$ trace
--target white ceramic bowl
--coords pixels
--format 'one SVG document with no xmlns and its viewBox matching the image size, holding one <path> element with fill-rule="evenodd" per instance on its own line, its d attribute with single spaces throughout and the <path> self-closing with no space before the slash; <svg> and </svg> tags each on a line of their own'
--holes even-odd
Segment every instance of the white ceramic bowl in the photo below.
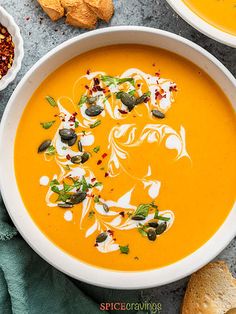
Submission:
<svg viewBox="0 0 236 314">
<path fill-rule="evenodd" d="M 1 5 L 0 8 L 0 24 L 7 28 L 9 32 L 12 36 L 13 41 L 15 45 L 15 53 L 14 60 L 12 66 L 7 73 L 0 81 L 0 91 L 6 88 L 15 78 L 21 67 L 22 60 L 24 55 L 23 44 L 23 40 L 21 36 L 19 28 L 15 22 L 12 16 L 9 14 L 7 12 Z"/>
<path fill-rule="evenodd" d="M 213 39 L 224 44 L 232 47 L 236 47 L 236 36 L 230 34 L 219 29 L 208 23 L 195 13 L 181 0 L 166 0 L 170 5 L 185 21 L 204 34 Z"/>
<path fill-rule="evenodd" d="M 236 204 L 221 227 L 211 239 L 194 253 L 175 263 L 165 267 L 148 271 L 138 271 L 133 272 L 115 271 L 98 268 L 80 261 L 71 256 L 52 243 L 39 229 L 28 213 L 21 198 L 17 185 L 14 170 L 14 143 L 17 127 L 23 111 L 33 92 L 48 75 L 68 60 L 80 54 L 92 49 L 113 44 L 143 44 L 163 48 L 180 55 L 198 65 L 220 84 L 236 109 L 236 81 L 227 69 L 216 59 L 206 51 L 195 44 L 174 34 L 159 30 L 142 27 L 128 27 L 113 27 L 90 32 L 72 39 L 62 44 L 51 51 L 33 66 L 18 85 L 9 101 L 2 120 L 0 132 L 0 186 L 3 198 L 11 218 L 23 237 L 37 253 L 56 268 L 77 279 L 93 284 L 106 287 L 127 289 L 144 288 L 161 285 L 175 281 L 192 273 L 207 263 L 223 250 L 236 234 Z"/>
</svg>

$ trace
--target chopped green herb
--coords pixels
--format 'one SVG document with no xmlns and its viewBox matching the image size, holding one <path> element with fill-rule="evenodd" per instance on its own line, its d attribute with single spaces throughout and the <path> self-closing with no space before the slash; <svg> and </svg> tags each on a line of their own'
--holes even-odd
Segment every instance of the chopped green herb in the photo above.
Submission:
<svg viewBox="0 0 236 314">
<path fill-rule="evenodd" d="M 94 201 L 95 203 L 99 203 L 99 196 L 95 195 L 94 197 Z"/>
<path fill-rule="evenodd" d="M 82 95 L 78 104 L 78 106 L 81 106 L 87 102 L 88 97 L 86 95 Z"/>
<path fill-rule="evenodd" d="M 132 90 L 128 92 L 130 94 L 128 95 L 134 96 L 136 92 L 136 90 Z"/>
<path fill-rule="evenodd" d="M 125 245 L 127 246 L 119 246 L 120 252 L 123 254 L 128 254 L 129 252 L 129 245 Z"/>
<path fill-rule="evenodd" d="M 93 151 L 96 153 L 98 153 L 100 149 L 100 146 L 97 146 L 93 148 Z"/>
<path fill-rule="evenodd" d="M 54 107 L 58 106 L 57 103 L 54 98 L 50 96 L 46 96 L 45 98 L 52 107 Z"/>
<path fill-rule="evenodd" d="M 113 85 L 118 85 L 126 82 L 130 82 L 133 86 L 135 86 L 135 82 L 133 78 L 120 78 L 109 76 L 101 76 L 101 80 L 108 86 Z"/>
<path fill-rule="evenodd" d="M 90 188 L 92 187 L 92 185 L 87 183 L 86 178 L 85 180 L 84 176 L 82 176 L 81 183 L 82 187 L 82 191 L 85 192 Z"/>
<path fill-rule="evenodd" d="M 53 179 L 50 183 L 50 187 L 54 186 L 55 185 L 59 185 L 61 184 L 57 181 L 59 180 Z"/>
<path fill-rule="evenodd" d="M 163 221 L 168 221 L 171 219 L 169 217 L 159 216 L 159 212 L 157 209 L 155 212 L 154 219 L 157 219 Z"/>
<path fill-rule="evenodd" d="M 101 120 L 97 120 L 95 123 L 90 125 L 90 128 L 94 128 L 100 125 L 101 124 Z"/>
<path fill-rule="evenodd" d="M 75 127 L 76 129 L 79 125 L 79 122 L 77 121 L 75 121 Z"/>
<path fill-rule="evenodd" d="M 109 94 L 106 96 L 105 97 L 103 101 L 104 104 L 111 96 L 111 94 Z"/>
<path fill-rule="evenodd" d="M 52 121 L 41 123 L 40 124 L 44 129 L 48 129 L 55 123 L 55 119 L 54 121 Z"/>
<path fill-rule="evenodd" d="M 65 165 L 62 167 L 66 170 L 70 170 L 71 169 L 69 165 L 67 165 L 69 164 Z"/>
<path fill-rule="evenodd" d="M 47 148 L 46 153 L 48 155 L 52 155 L 50 156 L 55 155 L 56 151 L 55 147 L 52 145 L 51 145 Z"/>
<path fill-rule="evenodd" d="M 95 213 L 93 210 L 89 212 L 88 218 L 92 219 L 94 217 Z"/>
<path fill-rule="evenodd" d="M 62 150 L 67 150 L 67 148 L 68 147 L 64 146 L 63 145 Z"/>
<path fill-rule="evenodd" d="M 97 187 L 102 186 L 102 183 L 100 182 L 96 182 L 93 186 L 93 187 Z"/>
<path fill-rule="evenodd" d="M 82 130 L 82 134 L 85 135 L 86 135 L 86 131 Z"/>
<path fill-rule="evenodd" d="M 144 229 L 140 227 L 141 228 L 138 228 L 139 233 L 143 236 L 146 237 L 147 237 L 147 233 Z"/>
</svg>

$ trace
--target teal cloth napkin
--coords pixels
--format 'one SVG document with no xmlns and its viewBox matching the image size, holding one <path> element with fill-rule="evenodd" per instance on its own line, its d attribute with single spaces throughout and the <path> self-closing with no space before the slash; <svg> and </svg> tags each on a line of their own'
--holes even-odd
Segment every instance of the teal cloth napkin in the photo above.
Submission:
<svg viewBox="0 0 236 314">
<path fill-rule="evenodd" d="M 101 288 L 92 286 L 72 279 L 58 271 L 39 257 L 27 244 L 20 236 L 7 215 L 4 204 L 0 195 L 0 314 L 55 314 L 87 314 L 108 313 L 99 309 L 99 303 L 104 302 L 140 302 L 140 291 L 121 291 Z M 128 313 L 134 313 L 132 310 Z"/>
</svg>

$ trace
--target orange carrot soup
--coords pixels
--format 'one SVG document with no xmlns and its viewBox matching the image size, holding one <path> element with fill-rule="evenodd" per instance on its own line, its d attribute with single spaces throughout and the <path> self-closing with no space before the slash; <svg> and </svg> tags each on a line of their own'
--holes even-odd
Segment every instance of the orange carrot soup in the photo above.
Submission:
<svg viewBox="0 0 236 314">
<path fill-rule="evenodd" d="M 176 262 L 195 251 L 211 238 L 227 217 L 235 201 L 236 171 L 236 133 L 235 114 L 229 101 L 218 85 L 202 70 L 187 60 L 169 52 L 150 47 L 135 45 L 117 45 L 94 50 L 76 57 L 60 67 L 45 80 L 34 93 L 23 114 L 18 129 L 15 144 L 15 171 L 19 189 L 25 205 L 36 224 L 48 238 L 67 253 L 87 263 L 104 268 L 129 271 L 154 269 Z"/>
<path fill-rule="evenodd" d="M 223 31 L 235 35 L 236 37 L 236 0 L 182 0 L 187 4 L 191 10 L 197 14 L 207 22 L 210 24 Z"/>
</svg>

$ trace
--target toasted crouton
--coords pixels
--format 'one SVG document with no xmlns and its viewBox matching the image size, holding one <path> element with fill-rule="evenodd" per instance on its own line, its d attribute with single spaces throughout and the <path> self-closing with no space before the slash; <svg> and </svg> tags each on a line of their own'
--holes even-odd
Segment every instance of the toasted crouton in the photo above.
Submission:
<svg viewBox="0 0 236 314">
<path fill-rule="evenodd" d="M 42 8 L 45 12 L 51 19 L 51 20 L 55 21 L 59 19 L 64 16 L 64 9 L 62 5 L 60 0 L 38 0 L 38 1 Z"/>
<path fill-rule="evenodd" d="M 66 11 L 66 22 L 71 25 L 77 27 L 85 28 L 89 28 L 90 29 L 95 28 L 97 21 L 97 17 L 95 13 L 89 8 L 83 0 L 61 0 L 61 2 Z"/>
<path fill-rule="evenodd" d="M 101 19 L 107 22 L 109 22 L 114 12 L 114 8 L 113 1 L 111 0 L 84 0 L 91 10 L 93 10 L 96 15 Z"/>
<path fill-rule="evenodd" d="M 233 278 L 225 262 L 220 261 L 209 264 L 191 276 L 184 299 L 182 310 L 182 314 L 224 314 L 231 310 L 236 308 L 236 279 Z"/>
</svg>

